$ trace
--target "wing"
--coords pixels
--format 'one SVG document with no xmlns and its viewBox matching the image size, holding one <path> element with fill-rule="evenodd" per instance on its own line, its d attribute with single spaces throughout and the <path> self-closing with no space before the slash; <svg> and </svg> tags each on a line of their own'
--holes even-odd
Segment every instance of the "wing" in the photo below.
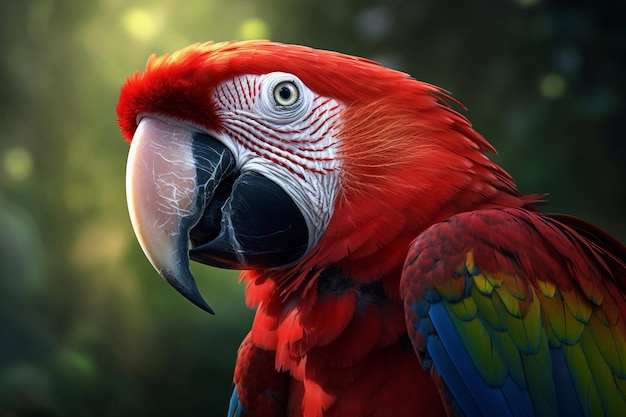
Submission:
<svg viewBox="0 0 626 417">
<path fill-rule="evenodd" d="M 605 233 L 581 220 L 564 216 L 549 216 L 521 209 L 491 209 L 460 214 L 430 228 L 413 242 L 404 268 L 401 286 L 409 335 L 422 364 L 437 380 L 440 393 L 451 414 L 471 416 L 616 416 L 626 413 L 626 247 Z"/>
</svg>

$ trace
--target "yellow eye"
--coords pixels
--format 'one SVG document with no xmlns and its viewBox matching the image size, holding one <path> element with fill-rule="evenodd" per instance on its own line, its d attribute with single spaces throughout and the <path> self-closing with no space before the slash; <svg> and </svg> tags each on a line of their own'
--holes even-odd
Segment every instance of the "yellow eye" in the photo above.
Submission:
<svg viewBox="0 0 626 417">
<path fill-rule="evenodd" d="M 290 81 L 281 82 L 274 87 L 273 95 L 276 103 L 280 106 L 290 106 L 294 104 L 298 101 L 299 97 L 299 93 L 298 89 L 294 83 Z"/>
</svg>

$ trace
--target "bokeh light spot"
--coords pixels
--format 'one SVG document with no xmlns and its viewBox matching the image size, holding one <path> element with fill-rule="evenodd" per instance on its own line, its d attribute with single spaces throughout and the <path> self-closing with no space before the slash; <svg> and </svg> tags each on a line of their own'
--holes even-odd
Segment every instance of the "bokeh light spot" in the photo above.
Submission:
<svg viewBox="0 0 626 417">
<path fill-rule="evenodd" d="M 161 20 L 155 13 L 139 7 L 135 7 L 127 10 L 122 16 L 122 24 L 125 30 L 135 39 L 141 41 L 148 41 L 156 37 L 159 32 L 161 25 Z"/>
<path fill-rule="evenodd" d="M 270 35 L 270 30 L 268 24 L 263 20 L 259 18 L 251 18 L 246 20 L 240 25 L 239 32 L 239 36 L 241 40 L 264 39 L 269 39 Z"/>
<path fill-rule="evenodd" d="M 86 353 L 75 350 L 68 349 L 64 349 L 60 351 L 59 357 L 61 365 L 68 371 L 73 373 L 78 377 L 83 376 L 81 377 L 91 378 L 95 376 L 97 372 L 97 368 L 95 363 Z"/>
<path fill-rule="evenodd" d="M 30 152 L 26 149 L 22 147 L 14 147 L 6 151 L 3 158 L 3 165 L 5 170 L 10 177 L 18 181 L 26 180 L 32 174 L 33 166 L 33 160 Z"/>
<path fill-rule="evenodd" d="M 566 89 L 566 82 L 564 78 L 560 75 L 555 73 L 550 73 L 543 77 L 540 83 L 540 90 L 543 96 L 549 99 L 556 99 L 563 95 Z"/>
<path fill-rule="evenodd" d="M 81 231 L 72 247 L 71 258 L 75 266 L 80 268 L 95 267 L 105 265 L 112 265 L 118 263 L 128 247 L 129 241 L 129 236 L 125 227 L 116 221 L 96 221 L 92 223 L 84 226 Z"/>
</svg>

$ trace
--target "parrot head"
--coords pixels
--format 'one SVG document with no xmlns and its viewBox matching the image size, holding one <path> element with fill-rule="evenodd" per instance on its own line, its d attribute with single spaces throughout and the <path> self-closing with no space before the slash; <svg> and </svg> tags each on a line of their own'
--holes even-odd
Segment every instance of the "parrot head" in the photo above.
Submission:
<svg viewBox="0 0 626 417">
<path fill-rule="evenodd" d="M 472 129 L 469 122 L 446 104 L 451 98 L 440 89 L 365 59 L 299 46 L 260 41 L 194 44 L 170 55 L 150 58 L 144 71 L 130 76 L 122 87 L 117 108 L 120 129 L 130 145 L 127 169 L 127 198 L 132 224 L 143 251 L 160 275 L 192 302 L 209 312 L 213 312 L 200 295 L 188 265 L 191 260 L 218 267 L 256 271 L 257 278 L 272 274 L 281 281 L 276 284 L 282 295 L 288 295 L 326 265 L 334 264 L 359 279 L 370 280 L 401 266 L 409 240 L 439 217 L 445 218 L 464 204 L 469 206 L 499 194 L 493 185 L 514 187 L 509 177 L 483 155 L 492 147 Z"/>
</svg>

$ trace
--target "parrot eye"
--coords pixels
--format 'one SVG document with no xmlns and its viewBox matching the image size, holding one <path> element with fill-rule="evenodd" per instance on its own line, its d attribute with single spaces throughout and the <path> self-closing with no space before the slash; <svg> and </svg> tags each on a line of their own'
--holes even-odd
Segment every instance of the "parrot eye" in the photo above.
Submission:
<svg viewBox="0 0 626 417">
<path fill-rule="evenodd" d="M 275 123 L 282 125 L 286 125 L 294 122 L 302 118 L 312 110 L 313 102 L 313 93 L 297 77 L 292 74 L 281 72 L 275 72 L 273 73 L 265 74 L 261 79 L 264 86 L 262 86 L 259 103 L 259 110 L 267 117 Z"/>
<path fill-rule="evenodd" d="M 277 105 L 286 107 L 291 106 L 297 102 L 299 98 L 299 91 L 297 87 L 293 82 L 289 81 L 283 81 L 278 84 L 274 87 L 273 94 L 275 100 Z"/>
</svg>

